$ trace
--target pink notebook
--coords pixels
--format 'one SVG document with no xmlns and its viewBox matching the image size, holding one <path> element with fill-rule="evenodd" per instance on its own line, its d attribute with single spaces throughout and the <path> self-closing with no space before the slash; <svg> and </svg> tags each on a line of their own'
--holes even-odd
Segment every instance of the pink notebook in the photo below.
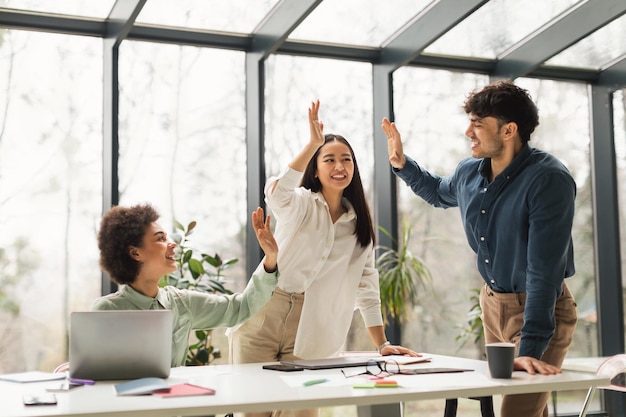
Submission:
<svg viewBox="0 0 626 417">
<path fill-rule="evenodd" d="M 216 390 L 212 389 L 187 383 L 181 383 L 170 386 L 170 390 L 166 392 L 155 392 L 154 395 L 158 395 L 164 397 L 176 397 L 187 396 L 210 395 L 214 395 Z"/>
</svg>

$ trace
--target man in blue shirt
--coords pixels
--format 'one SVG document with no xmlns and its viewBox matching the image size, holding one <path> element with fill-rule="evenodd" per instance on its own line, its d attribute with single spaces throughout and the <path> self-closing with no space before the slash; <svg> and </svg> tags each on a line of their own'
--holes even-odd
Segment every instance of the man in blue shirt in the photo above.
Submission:
<svg viewBox="0 0 626 417">
<path fill-rule="evenodd" d="M 576 184 L 567 169 L 553 156 L 528 145 L 531 134 L 539 123 L 537 109 L 527 91 L 508 81 L 498 81 L 470 94 L 463 105 L 471 121 L 464 134 L 470 139 L 472 157 L 461 161 L 451 176 L 440 176 L 427 171 L 404 153 L 400 134 L 394 123 L 385 118 L 382 127 L 387 136 L 389 159 L 394 171 L 416 194 L 435 207 L 459 207 L 468 243 L 477 255 L 477 267 L 486 285 L 481 289 L 480 300 L 486 343 L 513 342 L 518 347 L 513 369 L 546 375 L 558 373 L 572 339 L 577 319 L 575 302 L 563 280 L 574 274 L 573 247 L 571 235 L 575 204 Z M 548 416 L 548 393 L 521 395 L 505 395 L 502 402 L 501 417 Z"/>
</svg>

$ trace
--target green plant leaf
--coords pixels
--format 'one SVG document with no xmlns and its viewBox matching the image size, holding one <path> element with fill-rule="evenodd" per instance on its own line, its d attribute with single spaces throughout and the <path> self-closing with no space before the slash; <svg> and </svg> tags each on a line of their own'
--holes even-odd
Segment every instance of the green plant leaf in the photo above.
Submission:
<svg viewBox="0 0 626 417">
<path fill-rule="evenodd" d="M 202 258 L 205 261 L 215 268 L 218 268 L 221 264 L 221 258 L 216 254 L 215 256 L 207 255 L 209 254 L 204 254 Z"/>
<path fill-rule="evenodd" d="M 206 273 L 205 272 L 202 262 L 196 259 L 192 258 L 191 257 L 188 261 L 188 263 L 189 269 L 194 279 L 196 279 L 200 276 Z"/>
<path fill-rule="evenodd" d="M 187 232 L 186 230 L 185 236 L 188 236 L 192 234 L 197 224 L 196 221 L 192 221 L 188 224 L 187 228 Z"/>
<path fill-rule="evenodd" d="M 183 233 L 185 229 L 183 225 L 179 222 L 174 219 L 173 222 L 174 228 L 177 230 L 183 231 Z"/>
<path fill-rule="evenodd" d="M 193 251 L 190 249 L 185 251 L 182 257 L 182 261 L 181 259 L 182 264 L 188 263 L 189 262 L 193 255 Z"/>
</svg>

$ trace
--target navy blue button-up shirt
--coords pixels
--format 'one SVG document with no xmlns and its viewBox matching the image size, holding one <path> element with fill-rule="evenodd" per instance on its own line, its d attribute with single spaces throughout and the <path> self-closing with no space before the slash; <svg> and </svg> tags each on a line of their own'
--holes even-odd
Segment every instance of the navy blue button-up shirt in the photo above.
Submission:
<svg viewBox="0 0 626 417">
<path fill-rule="evenodd" d="M 519 355 L 541 358 L 555 330 L 554 308 L 557 298 L 561 295 L 563 279 L 574 275 L 573 245 L 571 234 L 575 205 L 576 185 L 568 170 L 552 155 L 525 145 L 509 166 L 489 183 L 488 178 L 491 168 L 491 159 L 468 158 L 460 162 L 453 175 L 442 177 L 426 171 L 410 158 L 402 170 L 392 169 L 416 194 L 435 207 L 459 207 L 468 242 L 477 255 L 477 267 L 486 284 L 497 292 L 506 293 L 527 292 Z"/>
</svg>

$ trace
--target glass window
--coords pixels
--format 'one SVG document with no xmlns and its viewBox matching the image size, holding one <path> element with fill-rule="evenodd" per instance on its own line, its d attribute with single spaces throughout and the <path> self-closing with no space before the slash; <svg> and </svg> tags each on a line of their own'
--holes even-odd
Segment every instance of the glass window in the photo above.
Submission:
<svg viewBox="0 0 626 417">
<path fill-rule="evenodd" d="M 312 101 L 319 99 L 321 104 L 319 117 L 324 123 L 324 133 L 334 133 L 342 135 L 350 142 L 357 158 L 364 187 L 370 194 L 373 181 L 372 125 L 363 121 L 372 119 L 372 97 L 371 93 L 372 77 L 372 68 L 370 64 L 334 60 L 273 55 L 266 62 L 266 100 L 265 119 L 266 137 L 265 141 L 266 151 L 265 157 L 267 176 L 276 175 L 281 172 L 309 140 L 309 134 L 307 110 Z"/>
<path fill-rule="evenodd" d="M 251 33 L 254 29 L 279 0 L 179 0 L 175 2 L 168 0 L 148 0 L 137 18 L 137 23 L 146 23 L 218 31 Z"/>
<path fill-rule="evenodd" d="M 313 100 L 319 99 L 321 104 L 319 117 L 324 124 L 324 133 L 335 133 L 344 136 L 350 143 L 354 150 L 365 191 L 372 209 L 373 166 L 372 97 L 371 91 L 372 79 L 372 68 L 370 64 L 345 61 L 285 56 L 270 56 L 266 66 L 265 146 L 266 174 L 268 178 L 281 172 L 309 140 L 309 134 L 307 110 Z M 352 331 L 348 336 L 346 350 L 372 350 L 372 342 L 357 311 Z"/>
<path fill-rule="evenodd" d="M 511 0 L 491 0 L 428 47 L 424 52 L 435 54 L 463 56 L 493 59 L 510 47 L 580 0 L 554 0 L 550 1 L 538 0 L 523 1 Z"/>
<path fill-rule="evenodd" d="M 40 12 L 62 14 L 100 18 L 106 18 L 109 14 L 116 0 L 101 0 L 95 1 L 73 0 L 54 1 L 44 0 L 3 0 L 2 7 L 13 9 L 17 9 Z"/>
<path fill-rule="evenodd" d="M 400 226 L 404 218 L 412 227 L 410 251 L 422 259 L 431 272 L 433 280 L 437 285 L 433 287 L 433 297 L 422 297 L 418 306 L 411 313 L 402 329 L 403 343 L 421 351 L 475 358 L 481 358 L 481 348 L 468 341 L 465 345 L 454 342 L 467 320 L 467 314 L 471 306 L 472 290 L 480 288 L 482 281 L 475 266 L 475 256 L 467 243 L 457 207 L 445 210 L 433 208 L 418 197 L 402 182 L 398 180 L 398 212 Z M 466 93 L 489 82 L 487 76 L 403 67 L 394 72 L 393 82 L 395 122 L 401 134 L 405 153 L 431 172 L 442 175 L 450 175 L 459 161 L 469 155 L 469 146 L 464 134 L 468 120 L 461 107 Z"/>
<path fill-rule="evenodd" d="M 225 259 L 238 258 L 236 266 L 227 271 L 226 287 L 233 291 L 241 291 L 249 279 L 245 274 L 245 240 L 248 217 L 246 203 L 245 74 L 243 53 L 230 51 L 140 42 L 124 42 L 120 49 L 120 156 L 119 169 L 120 205 L 127 205 L 148 202 L 154 205 L 161 214 L 160 224 L 167 230 L 173 230 L 174 219 L 186 226 L 191 221 L 197 221 L 197 228 L 189 240 L 193 247 L 207 254 L 218 254 Z M 214 332 L 214 344 L 223 352 L 222 362 L 227 361 L 227 340 L 223 337 L 224 329 Z"/>
<path fill-rule="evenodd" d="M 600 69 L 613 60 L 618 58 L 626 53 L 626 44 L 623 39 L 626 39 L 626 14 L 620 18 L 599 29 L 591 35 L 581 40 L 572 46 L 546 62 L 545 65 L 596 69 Z"/>
<path fill-rule="evenodd" d="M 391 2 L 383 0 L 324 0 L 316 8 L 291 34 L 289 38 L 326 42 L 378 47 L 388 38 L 430 3 L 430 0 L 395 0 Z"/>
<path fill-rule="evenodd" d="M 95 235 L 102 204 L 102 43 L 100 39 L 3 29 L 0 33 L 0 87 L 3 92 L 0 101 L 0 231 L 0 373 L 30 370 L 52 371 L 59 364 L 67 361 L 67 333 L 70 311 L 87 310 L 94 298 L 100 295 L 100 273 Z"/>
</svg>

